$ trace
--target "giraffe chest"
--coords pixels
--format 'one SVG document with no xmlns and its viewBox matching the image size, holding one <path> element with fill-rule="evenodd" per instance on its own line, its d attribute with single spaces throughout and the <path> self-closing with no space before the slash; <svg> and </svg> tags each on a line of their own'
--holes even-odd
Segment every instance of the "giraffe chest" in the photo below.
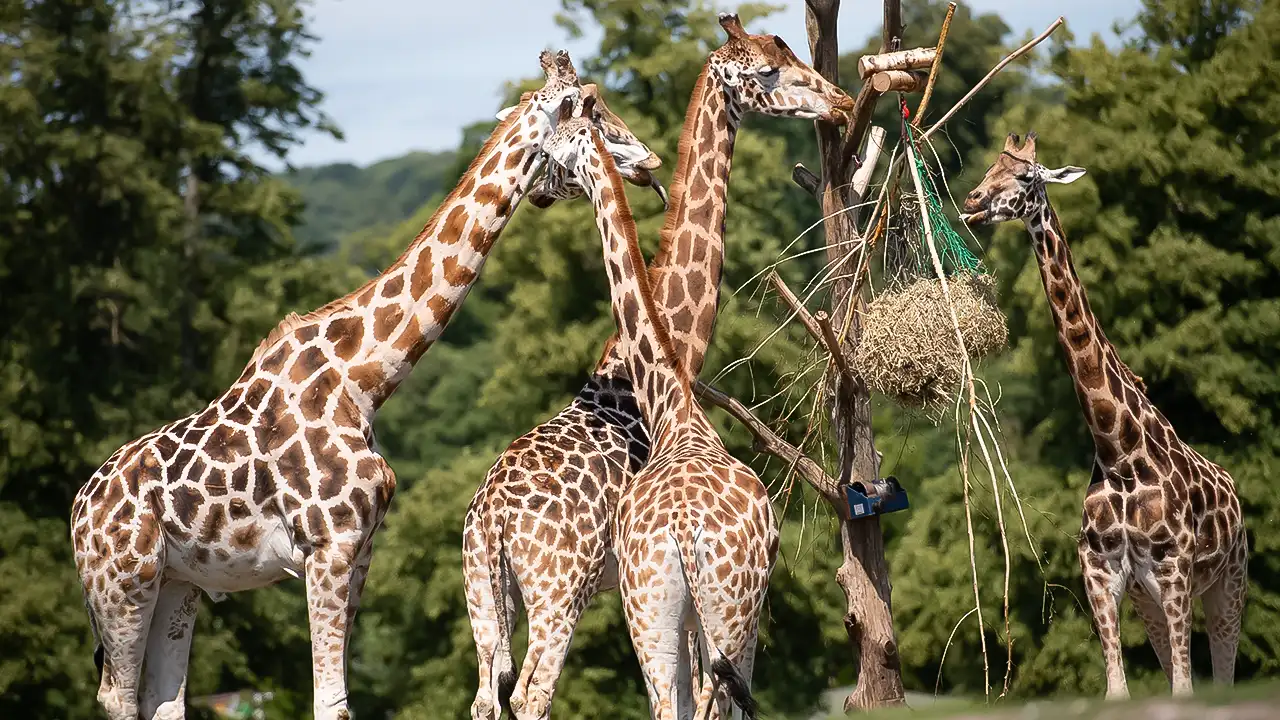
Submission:
<svg viewBox="0 0 1280 720">
<path fill-rule="evenodd" d="M 168 574 L 194 584 L 211 593 L 229 593 L 265 587 L 289 577 L 299 577 L 303 569 L 304 551 L 295 541 L 295 535 L 280 514 L 247 519 L 219 538 L 168 538 L 166 544 L 166 570 Z"/>
</svg>

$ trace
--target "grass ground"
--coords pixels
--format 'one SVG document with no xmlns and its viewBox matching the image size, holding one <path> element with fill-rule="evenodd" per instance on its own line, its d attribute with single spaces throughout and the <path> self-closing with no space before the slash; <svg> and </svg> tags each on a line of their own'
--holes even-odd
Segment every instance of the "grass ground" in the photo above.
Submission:
<svg viewBox="0 0 1280 720">
<path fill-rule="evenodd" d="M 1280 718 L 1280 681 L 1263 681 L 1219 689 L 1206 682 L 1193 698 L 1177 701 L 1167 696 L 1131 700 L 1126 702 L 1108 703 L 1098 698 L 1036 700 L 1024 703 L 1016 701 L 1001 701 L 988 706 L 978 700 L 946 697 L 912 702 L 912 707 L 896 708 L 849 716 L 866 720 L 1073 720 L 1077 718 L 1095 720 L 1259 720 Z M 838 720 L 847 716 L 830 714 L 825 720 Z"/>
</svg>

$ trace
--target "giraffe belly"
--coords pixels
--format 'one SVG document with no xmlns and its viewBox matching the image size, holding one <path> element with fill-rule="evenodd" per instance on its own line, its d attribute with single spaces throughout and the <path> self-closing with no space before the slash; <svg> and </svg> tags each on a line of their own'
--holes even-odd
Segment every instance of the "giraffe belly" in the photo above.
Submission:
<svg viewBox="0 0 1280 720">
<path fill-rule="evenodd" d="M 171 575 L 195 584 L 210 594 L 236 592 L 264 587 L 289 577 L 300 577 L 304 558 L 302 550 L 294 541 L 294 535 L 282 519 L 277 517 L 259 520 L 253 523 L 261 534 L 258 542 L 247 548 L 237 549 L 229 542 L 230 534 L 220 542 L 203 543 L 193 540 L 185 543 L 168 540 L 167 570 Z"/>
</svg>

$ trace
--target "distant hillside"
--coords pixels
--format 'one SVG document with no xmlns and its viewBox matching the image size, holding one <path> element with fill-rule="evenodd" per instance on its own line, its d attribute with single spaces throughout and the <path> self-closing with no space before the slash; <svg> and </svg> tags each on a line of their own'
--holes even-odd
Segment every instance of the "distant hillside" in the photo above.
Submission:
<svg viewBox="0 0 1280 720">
<path fill-rule="evenodd" d="M 453 166 L 454 152 L 415 152 L 364 167 L 343 163 L 301 168 L 283 177 L 300 191 L 306 203 L 303 224 L 295 230 L 299 241 L 306 247 L 335 248 L 344 236 L 356 230 L 399 223 L 410 216 L 441 190 L 443 179 Z"/>
</svg>

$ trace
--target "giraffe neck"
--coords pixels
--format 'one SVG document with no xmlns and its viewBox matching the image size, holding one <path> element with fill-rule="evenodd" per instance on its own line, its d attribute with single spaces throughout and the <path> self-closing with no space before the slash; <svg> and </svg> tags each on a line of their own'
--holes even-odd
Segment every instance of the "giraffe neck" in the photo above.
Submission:
<svg viewBox="0 0 1280 720">
<path fill-rule="evenodd" d="M 346 387 L 365 416 L 371 416 L 392 393 L 434 341 L 440 336 L 477 278 L 495 240 L 509 220 L 539 167 L 538 152 L 551 126 L 543 111 L 522 107 L 500 122 L 459 182 L 401 256 L 379 276 L 351 294 L 305 316 L 288 318 L 262 343 L 254 359 L 266 354 L 272 344 L 288 333 L 320 343 L 338 369 L 344 371 Z"/>
<path fill-rule="evenodd" d="M 1140 432 L 1136 423 L 1150 406 L 1138 380 L 1121 360 L 1115 348 L 1108 340 L 1090 306 L 1085 289 L 1078 276 L 1057 215 L 1045 199 L 1041 211 L 1025 218 L 1024 222 L 1033 239 L 1034 250 L 1058 336 L 1082 411 L 1095 443 L 1099 459 L 1107 465 L 1127 454 L 1123 447 L 1134 448 L 1128 437 L 1132 432 Z"/>
<path fill-rule="evenodd" d="M 679 154 L 671 186 L 672 202 L 666 214 L 659 249 L 648 269 L 654 302 L 666 318 L 679 371 L 690 382 L 699 375 L 712 335 L 718 304 L 724 249 L 723 240 L 727 189 L 736 135 L 743 113 L 707 65 L 695 84 L 679 143 Z M 608 343 L 596 372 L 605 373 L 622 369 L 616 341 Z"/>
<path fill-rule="evenodd" d="M 636 228 L 621 178 L 599 135 L 591 130 L 595 154 L 588 166 L 587 189 L 594 205 L 611 292 L 611 303 L 618 330 L 618 340 L 614 345 L 628 370 L 637 400 L 655 446 L 668 436 L 673 427 L 688 418 L 692 396 L 688 383 L 677 369 L 676 360 L 665 320 L 654 300 L 650 280 L 639 245 Z"/>
</svg>

